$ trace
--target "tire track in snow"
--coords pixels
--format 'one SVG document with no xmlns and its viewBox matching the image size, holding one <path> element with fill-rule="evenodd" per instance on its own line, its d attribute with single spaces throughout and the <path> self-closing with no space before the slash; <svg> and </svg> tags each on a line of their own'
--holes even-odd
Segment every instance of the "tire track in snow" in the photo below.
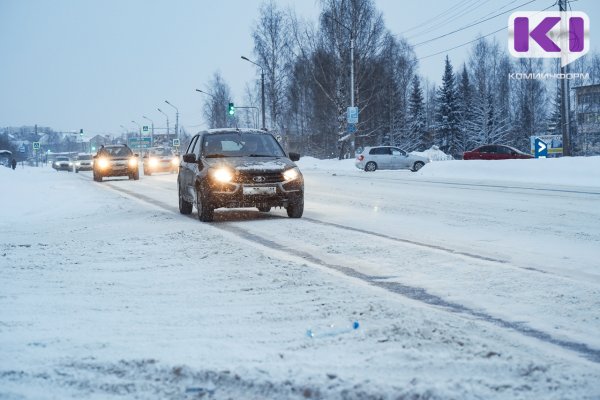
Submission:
<svg viewBox="0 0 600 400">
<path fill-rule="evenodd" d="M 352 278 L 359 279 L 372 285 L 402 296 L 458 314 L 466 315 L 492 324 L 502 328 L 512 330 L 519 333 L 579 354 L 591 361 L 600 364 L 600 349 L 591 348 L 588 344 L 563 339 L 559 339 L 544 331 L 532 328 L 522 323 L 507 321 L 484 312 L 478 311 L 458 303 L 445 300 L 439 296 L 428 293 L 426 289 L 387 281 L 383 278 L 366 275 L 351 268 L 327 262 L 308 252 L 296 248 L 292 248 L 266 238 L 258 236 L 252 232 L 228 222 L 219 222 L 208 224 L 212 227 L 234 235 L 250 243 L 267 249 L 271 252 L 283 254 L 287 258 L 297 258 L 299 262 L 308 262 L 312 264 L 334 270 Z M 480 261 L 487 261 L 498 262 L 498 260 L 455 251 L 443 247 L 390 237 L 372 232 L 307 218 L 307 222 L 329 226 L 398 241 L 405 243 L 447 252 L 451 254 L 474 258 Z M 144 202 L 161 208 L 168 212 L 179 213 L 178 207 L 155 199 L 149 196 L 132 191 L 106 182 L 106 187 Z M 193 214 L 186 218 L 195 218 Z M 510 265 L 505 262 L 501 262 L 506 265 Z M 544 272 L 532 269 L 537 272 Z"/>
</svg>

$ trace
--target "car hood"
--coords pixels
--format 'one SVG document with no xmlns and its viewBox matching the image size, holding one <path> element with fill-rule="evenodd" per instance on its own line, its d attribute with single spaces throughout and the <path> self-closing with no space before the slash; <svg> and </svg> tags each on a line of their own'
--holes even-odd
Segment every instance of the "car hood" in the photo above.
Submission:
<svg viewBox="0 0 600 400">
<path fill-rule="evenodd" d="M 283 171 L 296 166 L 291 160 L 283 157 L 258 157 L 254 158 L 244 157 L 229 157 L 225 158 L 214 158 L 202 159 L 209 167 L 223 167 L 223 166 L 235 169 L 239 171 L 276 172 Z"/>
</svg>

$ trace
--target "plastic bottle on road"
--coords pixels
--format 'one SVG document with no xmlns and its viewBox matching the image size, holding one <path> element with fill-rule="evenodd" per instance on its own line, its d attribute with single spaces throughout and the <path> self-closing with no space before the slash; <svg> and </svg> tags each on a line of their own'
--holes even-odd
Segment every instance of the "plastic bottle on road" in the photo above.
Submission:
<svg viewBox="0 0 600 400">
<path fill-rule="evenodd" d="M 336 336 L 342 334 L 351 332 L 357 330 L 360 326 L 359 321 L 355 321 L 350 324 L 347 323 L 338 325 L 334 324 L 328 325 L 322 329 L 313 329 L 311 328 L 306 331 L 306 335 L 311 338 L 316 338 Z"/>
</svg>

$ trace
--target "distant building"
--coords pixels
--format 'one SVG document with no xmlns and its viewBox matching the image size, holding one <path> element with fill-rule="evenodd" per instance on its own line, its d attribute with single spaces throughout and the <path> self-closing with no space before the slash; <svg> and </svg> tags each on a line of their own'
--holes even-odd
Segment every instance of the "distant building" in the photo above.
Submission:
<svg viewBox="0 0 600 400">
<path fill-rule="evenodd" d="M 576 106 L 575 108 L 578 137 L 578 146 L 583 154 L 588 155 L 600 155 L 600 83 L 594 85 L 590 85 L 574 87 Z"/>
</svg>

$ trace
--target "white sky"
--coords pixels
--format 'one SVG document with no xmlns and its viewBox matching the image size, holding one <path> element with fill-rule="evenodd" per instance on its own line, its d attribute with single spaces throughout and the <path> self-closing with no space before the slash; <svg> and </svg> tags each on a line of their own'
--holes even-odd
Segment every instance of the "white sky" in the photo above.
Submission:
<svg viewBox="0 0 600 400">
<path fill-rule="evenodd" d="M 86 133 L 121 134 L 123 125 L 129 129 L 137 129 L 131 120 L 147 125 L 144 115 L 155 121 L 157 127 L 164 127 L 166 118 L 156 110 L 161 109 L 169 114 L 172 128 L 176 111 L 164 102 L 165 98 L 180 109 L 180 123 L 192 132 L 204 127 L 201 114 L 202 96 L 193 89 L 204 87 L 215 71 L 219 70 L 231 87 L 237 104 L 241 104 L 245 85 L 258 77 L 256 68 L 240 59 L 241 54 L 252 58 L 253 44 L 250 35 L 257 18 L 260 0 L 233 0 L 226 2 L 200 1 L 84 0 L 0 0 L 0 126 L 41 125 L 64 131 L 84 129 Z M 505 10 L 524 4 L 528 0 L 429 0 L 418 2 L 401 2 L 393 0 L 375 0 L 377 7 L 383 12 L 387 28 L 394 34 L 404 34 L 413 44 L 455 30 L 506 6 Z M 416 48 L 417 56 L 422 57 L 456 46 L 500 28 L 507 23 L 510 12 L 487 22 Z M 587 12 L 591 20 L 591 48 L 597 50 L 600 36 L 593 28 L 596 16 L 600 15 L 600 3 L 593 0 L 580 0 L 572 3 L 573 9 Z M 281 0 L 282 7 L 293 7 L 300 16 L 316 21 L 320 8 L 317 0 Z M 438 56 L 420 60 L 420 74 L 438 83 L 442 74 L 444 53 Z M 470 45 L 448 52 L 454 65 L 459 68 L 467 56 Z M 553 0 L 534 0 L 521 10 L 540 10 L 551 5 Z M 447 17 L 440 18 L 427 25 L 428 20 L 447 10 L 451 10 Z M 501 44 L 506 43 L 506 31 L 494 35 Z"/>
</svg>

